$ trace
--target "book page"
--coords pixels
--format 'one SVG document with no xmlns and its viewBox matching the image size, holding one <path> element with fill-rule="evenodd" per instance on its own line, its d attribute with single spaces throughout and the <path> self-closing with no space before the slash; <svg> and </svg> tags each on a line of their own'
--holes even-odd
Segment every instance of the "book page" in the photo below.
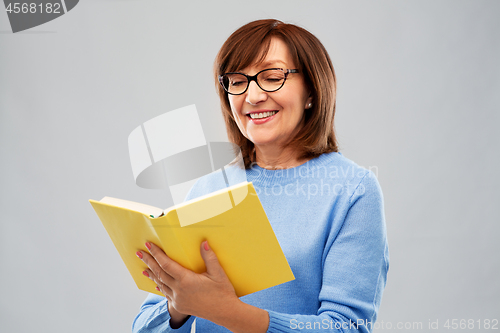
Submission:
<svg viewBox="0 0 500 333">
<path fill-rule="evenodd" d="M 99 201 L 103 203 L 112 205 L 136 211 L 142 213 L 146 215 L 152 215 L 156 217 L 162 214 L 163 210 L 159 208 L 152 206 L 131 201 L 120 199 L 109 197 L 105 197 Z"/>
</svg>

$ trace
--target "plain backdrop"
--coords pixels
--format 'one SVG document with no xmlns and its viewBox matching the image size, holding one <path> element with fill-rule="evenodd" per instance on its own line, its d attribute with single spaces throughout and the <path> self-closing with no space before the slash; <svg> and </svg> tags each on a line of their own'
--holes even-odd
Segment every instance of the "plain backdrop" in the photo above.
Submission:
<svg viewBox="0 0 500 333">
<path fill-rule="evenodd" d="M 165 191 L 141 189 L 134 184 L 127 148 L 127 137 L 134 128 L 159 114 L 196 103 L 208 141 L 226 140 L 212 73 L 213 60 L 222 43 L 236 28 L 254 19 L 276 18 L 305 27 L 322 41 L 333 60 L 338 80 L 336 126 L 342 154 L 376 173 L 384 193 L 391 265 L 378 319 L 386 325 L 374 332 L 395 331 L 396 323 L 423 323 L 422 330 L 402 329 L 398 331 L 434 332 L 427 324 L 438 321 L 441 332 L 447 319 L 474 319 L 477 333 L 477 321 L 500 319 L 500 211 L 499 178 L 500 70 L 500 2 L 479 0 L 411 1 L 243 1 L 85 0 L 60 18 L 22 33 L 12 34 L 6 12 L 0 9 L 0 332 L 78 333 L 83 332 L 127 332 L 146 294 L 137 289 L 88 200 L 110 196 L 142 202 L 161 207 L 167 206 Z"/>
</svg>

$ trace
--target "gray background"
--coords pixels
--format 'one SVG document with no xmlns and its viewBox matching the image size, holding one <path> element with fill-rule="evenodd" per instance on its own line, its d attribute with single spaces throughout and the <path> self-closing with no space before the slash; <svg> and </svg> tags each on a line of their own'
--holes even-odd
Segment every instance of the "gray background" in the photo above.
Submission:
<svg viewBox="0 0 500 333">
<path fill-rule="evenodd" d="M 226 139 L 212 77 L 212 62 L 220 46 L 233 30 L 249 21 L 261 18 L 277 18 L 306 27 L 322 41 L 332 57 L 338 77 L 337 129 L 343 155 L 377 172 L 384 193 L 391 261 L 388 283 L 379 315 L 380 322 L 391 323 L 394 332 L 396 323 L 423 322 L 424 333 L 429 322 L 439 320 L 440 332 L 446 319 L 500 319 L 499 175 L 498 170 L 500 83 L 500 1 L 203 1 L 195 2 L 86 0 L 62 17 L 23 33 L 11 34 L 6 12 L 0 9 L 0 177 L 1 244 L 0 323 L 1 332 L 128 332 L 145 294 L 137 289 L 87 199 L 112 196 L 166 207 L 165 191 L 139 189 L 134 183 L 127 150 L 127 135 L 141 123 L 167 111 L 194 103 L 198 107 L 207 139 L 215 141 Z"/>
</svg>

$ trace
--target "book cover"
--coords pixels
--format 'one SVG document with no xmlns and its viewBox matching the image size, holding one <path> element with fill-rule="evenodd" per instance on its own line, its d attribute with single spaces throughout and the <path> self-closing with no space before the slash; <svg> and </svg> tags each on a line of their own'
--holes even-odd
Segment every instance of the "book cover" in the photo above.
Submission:
<svg viewBox="0 0 500 333">
<path fill-rule="evenodd" d="M 119 199 L 105 198 L 101 201 L 89 200 L 108 233 L 139 289 L 164 296 L 155 289 L 155 283 L 141 273 L 148 267 L 134 254 L 139 250 L 147 251 L 144 244 L 148 241 L 155 243 L 163 249 L 168 256 L 183 266 L 197 273 L 205 272 L 205 266 L 200 253 L 200 244 L 206 239 L 214 251 L 239 297 L 283 283 L 293 280 L 294 277 L 253 186 L 251 183 L 242 183 L 184 203 L 173 207 L 160 217 L 152 218 L 150 214 L 157 216 L 161 209 Z"/>
</svg>

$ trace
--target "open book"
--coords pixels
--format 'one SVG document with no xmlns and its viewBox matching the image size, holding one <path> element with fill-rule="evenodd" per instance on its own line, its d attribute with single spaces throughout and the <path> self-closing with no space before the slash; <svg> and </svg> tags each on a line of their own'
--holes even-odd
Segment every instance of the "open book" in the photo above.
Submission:
<svg viewBox="0 0 500 333">
<path fill-rule="evenodd" d="M 239 297 L 286 282 L 291 281 L 294 277 L 252 184 L 245 182 L 178 205 L 164 211 L 155 207 L 124 200 L 105 197 L 101 201 L 89 200 L 108 233 L 139 289 L 161 295 L 155 288 L 155 283 L 141 273 L 148 267 L 134 254 L 139 250 L 147 251 L 144 244 L 147 240 L 161 247 L 168 256 L 183 266 L 197 273 L 203 273 L 206 269 L 200 253 L 200 244 L 206 239 L 214 251 Z"/>
</svg>

